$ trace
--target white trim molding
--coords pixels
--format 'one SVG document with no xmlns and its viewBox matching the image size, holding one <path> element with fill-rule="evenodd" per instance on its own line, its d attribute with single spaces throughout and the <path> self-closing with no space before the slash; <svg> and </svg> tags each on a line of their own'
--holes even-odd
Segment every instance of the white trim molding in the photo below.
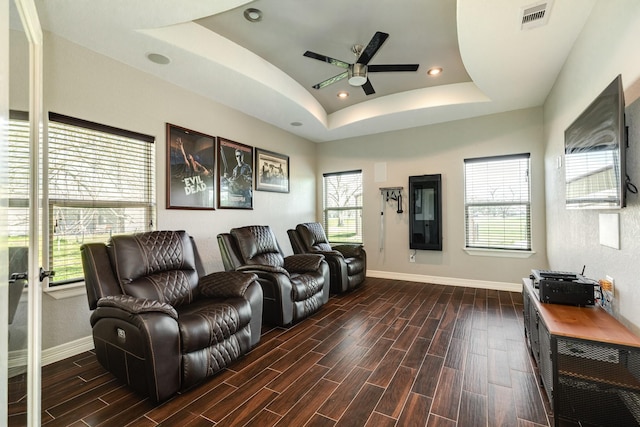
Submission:
<svg viewBox="0 0 640 427">
<path fill-rule="evenodd" d="M 394 272 L 367 270 L 367 277 L 409 281 L 414 282 L 428 283 L 451 286 L 459 286 L 483 289 L 497 290 L 501 291 L 522 292 L 522 283 L 513 283 L 486 281 L 470 279 L 456 278 L 413 274 Z"/>
<path fill-rule="evenodd" d="M 528 258 L 532 256 L 537 252 L 533 251 L 529 251 L 509 250 L 499 249 L 477 248 L 466 248 L 466 247 L 462 249 L 469 255 L 476 256 L 504 257 L 509 258 Z"/>
<path fill-rule="evenodd" d="M 44 291 L 44 293 L 55 299 L 62 299 L 74 297 L 84 295 L 86 295 L 86 289 L 84 281 L 68 285 L 48 286 Z"/>
<path fill-rule="evenodd" d="M 41 359 L 42 367 L 76 355 L 94 349 L 94 344 L 92 335 L 43 350 L 41 354 Z M 9 352 L 8 364 L 10 377 L 25 371 L 27 363 L 27 349 L 22 350 L 17 350 Z"/>
</svg>

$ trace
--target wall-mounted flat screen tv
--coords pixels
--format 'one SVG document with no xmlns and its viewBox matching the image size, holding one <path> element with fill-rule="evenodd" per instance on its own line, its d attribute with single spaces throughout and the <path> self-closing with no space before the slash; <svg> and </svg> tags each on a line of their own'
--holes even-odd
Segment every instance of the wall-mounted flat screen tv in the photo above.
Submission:
<svg viewBox="0 0 640 427">
<path fill-rule="evenodd" d="M 625 104 L 621 77 L 619 74 L 614 80 L 584 111 L 565 131 L 565 167 L 566 189 L 566 207 L 570 209 L 613 209 L 625 207 L 626 202 L 626 184 L 625 153 L 627 145 L 624 112 Z"/>
</svg>

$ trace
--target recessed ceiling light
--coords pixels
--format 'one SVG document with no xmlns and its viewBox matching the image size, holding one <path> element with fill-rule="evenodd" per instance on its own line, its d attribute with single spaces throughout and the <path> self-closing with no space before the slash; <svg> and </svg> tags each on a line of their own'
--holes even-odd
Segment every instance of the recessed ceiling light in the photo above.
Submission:
<svg viewBox="0 0 640 427">
<path fill-rule="evenodd" d="M 441 74 L 443 70 L 441 67 L 431 67 L 427 72 L 427 74 L 431 76 L 435 76 Z"/>
<path fill-rule="evenodd" d="M 291 122 L 290 125 L 293 126 L 297 127 L 302 126 L 302 123 L 297 121 L 293 121 L 295 122 Z"/>
<path fill-rule="evenodd" d="M 161 54 L 155 53 L 150 53 L 146 55 L 148 59 L 149 60 L 157 64 L 164 65 L 168 64 L 172 61 L 167 57 Z"/>
<path fill-rule="evenodd" d="M 337 93 L 338 98 L 342 99 L 346 99 L 349 95 L 349 93 L 345 91 L 341 91 Z"/>
<path fill-rule="evenodd" d="M 249 8 L 244 11 L 244 18 L 251 22 L 258 22 L 262 20 L 262 11 L 258 9 L 253 8 Z"/>
</svg>

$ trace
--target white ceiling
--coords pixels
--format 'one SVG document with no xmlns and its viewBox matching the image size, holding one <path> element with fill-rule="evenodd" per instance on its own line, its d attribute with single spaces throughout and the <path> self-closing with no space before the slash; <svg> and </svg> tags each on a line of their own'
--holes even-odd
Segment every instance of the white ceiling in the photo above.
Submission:
<svg viewBox="0 0 640 427">
<path fill-rule="evenodd" d="M 249 5 L 264 12 L 262 22 L 251 23 L 244 18 L 244 7 L 198 20 L 197 23 L 253 52 L 286 73 L 309 91 L 329 114 L 349 106 L 391 94 L 438 85 L 445 85 L 472 81 L 464 68 L 458 47 L 456 25 L 456 2 L 446 0 L 404 0 L 400 9 L 394 1 L 369 0 L 362 9 L 357 2 L 338 0 L 256 0 Z M 391 35 L 368 64 L 419 64 L 418 72 L 382 73 L 369 73 L 369 79 L 376 92 L 368 97 L 361 88 L 349 86 L 346 78 L 323 89 L 311 89 L 313 85 L 347 70 L 302 55 L 308 50 L 349 63 L 357 62 L 351 48 L 355 43 L 366 47 L 377 30 Z M 425 72 L 432 67 L 440 67 L 447 71 L 438 77 L 429 77 Z M 337 98 L 338 91 L 348 91 L 349 97 L 343 100 Z"/>
<path fill-rule="evenodd" d="M 527 30 L 521 30 L 522 9 L 538 2 L 534 0 L 368 0 L 361 2 L 338 0 L 212 0 L 35 0 L 43 28 L 71 41 L 313 141 L 322 142 L 436 123 L 542 105 L 596 0 L 554 0 L 545 25 Z M 302 56 L 308 50 L 351 63 L 356 61 L 350 49 L 353 44 L 366 45 L 377 30 L 391 34 L 369 64 L 419 63 L 418 72 L 368 73 L 376 94 L 366 97 L 361 88 L 348 86 L 346 79 L 319 90 L 313 89 L 312 85 L 341 72 L 341 68 Z M 243 10 L 252 6 L 263 11 L 263 21 L 252 24 L 243 18 Z M 159 53 L 171 59 L 168 65 L 158 65 L 145 58 L 148 53 Z M 426 69 L 438 65 L 445 70 L 440 77 L 427 77 Z M 350 95 L 345 102 L 337 100 L 338 90 L 348 90 Z"/>
</svg>

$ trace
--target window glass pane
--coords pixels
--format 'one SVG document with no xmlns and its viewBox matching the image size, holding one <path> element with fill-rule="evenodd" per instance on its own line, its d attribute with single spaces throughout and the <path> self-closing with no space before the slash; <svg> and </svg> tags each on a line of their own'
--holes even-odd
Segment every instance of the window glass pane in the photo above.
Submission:
<svg viewBox="0 0 640 427">
<path fill-rule="evenodd" d="M 477 248 L 531 250 L 529 163 L 529 154 L 523 155 L 473 159 L 465 159 L 465 215 L 466 247 Z"/>
<path fill-rule="evenodd" d="M 152 137 L 50 113 L 49 131 L 49 154 L 48 165 L 41 162 L 43 168 L 48 166 L 49 218 L 48 231 L 50 244 L 48 250 L 49 268 L 55 272 L 51 285 L 83 280 L 79 249 L 81 244 L 92 242 L 106 242 L 112 234 L 132 233 L 152 229 L 155 215 L 154 153 Z M 12 111 L 9 129 L 9 200 L 8 219 L 9 247 L 26 247 L 28 242 L 29 170 L 28 116 Z M 73 122 L 56 122 L 57 116 Z"/>
<path fill-rule="evenodd" d="M 49 122 L 49 155 L 48 170 L 50 229 L 50 268 L 55 271 L 54 285 L 82 279 L 82 271 L 79 248 L 83 243 L 106 242 L 111 235 L 152 230 L 155 211 L 155 198 L 153 146 L 148 137 L 144 139 L 129 136 L 126 131 L 116 130 L 112 132 L 105 126 L 62 116 L 62 122 L 56 121 L 57 115 L 52 115 Z"/>
<path fill-rule="evenodd" d="M 362 243 L 362 171 L 351 171 L 324 175 L 324 228 L 330 243 Z"/>
<path fill-rule="evenodd" d="M 78 207 L 58 206 L 52 203 L 53 236 L 50 249 L 52 264 L 52 269 L 56 272 L 54 279 L 56 283 L 72 281 L 82 276 L 82 270 L 79 247 L 84 243 L 107 242 L 111 235 L 140 232 L 148 230 L 149 208 L 145 206 L 139 207 Z"/>
</svg>

